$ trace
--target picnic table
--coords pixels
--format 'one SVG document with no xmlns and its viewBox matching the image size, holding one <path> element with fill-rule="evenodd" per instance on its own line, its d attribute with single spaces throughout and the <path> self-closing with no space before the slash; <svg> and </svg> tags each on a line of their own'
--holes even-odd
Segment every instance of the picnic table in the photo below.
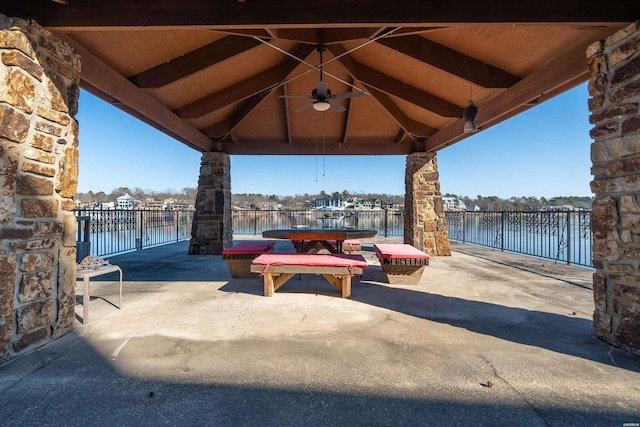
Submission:
<svg viewBox="0 0 640 427">
<path fill-rule="evenodd" d="M 280 229 L 276 230 L 268 230 L 263 232 L 263 238 L 287 239 L 291 240 L 295 248 L 297 253 L 307 253 L 320 245 L 328 250 L 331 254 L 338 254 L 342 253 L 342 246 L 345 240 L 349 239 L 368 238 L 374 237 L 378 234 L 376 230 L 358 230 L 308 229 Z"/>
</svg>

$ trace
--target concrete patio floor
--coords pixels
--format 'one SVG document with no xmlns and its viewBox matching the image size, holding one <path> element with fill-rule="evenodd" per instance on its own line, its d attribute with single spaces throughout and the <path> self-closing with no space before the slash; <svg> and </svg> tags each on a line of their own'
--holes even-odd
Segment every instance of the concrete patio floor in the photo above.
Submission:
<svg viewBox="0 0 640 427">
<path fill-rule="evenodd" d="M 88 425 L 342 426 L 467 425 L 616 426 L 640 424 L 640 357 L 607 345 L 597 338 L 592 327 L 591 270 L 454 243 L 452 257 L 434 257 L 418 286 L 397 286 L 386 284 L 371 245 L 373 241 L 400 242 L 381 238 L 363 240 L 363 254 L 370 264 L 360 281 L 352 283 L 352 299 L 345 299 L 321 277 L 307 275 L 290 280 L 270 298 L 262 296 L 262 279 L 232 279 L 221 256 L 188 256 L 185 242 L 110 258 L 124 270 L 123 308 L 117 310 L 117 275 L 93 278 L 89 324 L 82 325 L 82 286 L 78 286 L 76 330 L 53 342 L 0 367 L 0 422 L 3 426 Z M 289 242 L 279 241 L 276 250 L 294 251 Z M 252 238 L 238 235 L 236 241 Z"/>
</svg>

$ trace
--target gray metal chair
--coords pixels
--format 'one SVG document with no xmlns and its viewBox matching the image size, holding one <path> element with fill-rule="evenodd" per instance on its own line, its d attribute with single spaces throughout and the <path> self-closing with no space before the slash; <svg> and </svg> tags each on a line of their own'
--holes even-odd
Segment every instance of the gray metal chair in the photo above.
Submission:
<svg viewBox="0 0 640 427">
<path fill-rule="evenodd" d="M 357 229 L 358 225 L 358 217 L 354 215 L 350 214 L 352 215 L 347 215 L 343 217 L 340 223 L 341 228 L 346 229 Z"/>
<path fill-rule="evenodd" d="M 300 224 L 298 220 L 293 216 L 293 215 L 289 217 L 292 230 L 293 229 L 307 229 L 308 227 L 308 225 L 304 224 Z"/>
</svg>

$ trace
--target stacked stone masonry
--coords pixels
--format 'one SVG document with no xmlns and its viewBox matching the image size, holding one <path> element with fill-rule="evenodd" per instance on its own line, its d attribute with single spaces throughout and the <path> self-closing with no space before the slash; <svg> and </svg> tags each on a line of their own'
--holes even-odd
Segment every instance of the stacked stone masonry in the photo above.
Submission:
<svg viewBox="0 0 640 427">
<path fill-rule="evenodd" d="M 591 134 L 594 141 L 591 147 L 593 181 L 590 186 L 596 197 L 593 205 L 592 216 L 594 281 L 594 328 L 603 339 L 612 344 L 640 354 L 640 85 L 640 27 L 637 21 L 603 41 L 595 43 L 588 48 L 587 55 L 591 78 L 589 82 L 591 122 L 593 126 Z"/>
<path fill-rule="evenodd" d="M 75 120 L 79 90 L 80 60 L 71 48 L 35 23 L 17 18 L 10 18 L 0 15 L 0 363 L 16 354 L 36 347 L 71 330 L 74 319 L 75 295 L 75 238 L 76 222 L 74 214 L 78 169 L 78 126 Z"/>
<path fill-rule="evenodd" d="M 198 192 L 196 198 L 195 212 L 192 225 L 192 237 L 190 243 L 189 254 L 218 255 L 226 248 L 232 246 L 233 241 L 232 232 L 231 201 L 230 166 L 229 156 L 225 153 L 210 152 L 203 154 L 201 162 L 200 175 L 198 183 Z"/>
<path fill-rule="evenodd" d="M 405 242 L 431 255 L 440 255 L 447 256 L 451 255 L 451 251 L 446 224 L 444 209 L 440 188 L 436 154 L 432 153 L 417 152 L 409 154 L 406 161 L 405 192 L 405 205 L 408 209 L 405 214 L 404 232 Z"/>
</svg>

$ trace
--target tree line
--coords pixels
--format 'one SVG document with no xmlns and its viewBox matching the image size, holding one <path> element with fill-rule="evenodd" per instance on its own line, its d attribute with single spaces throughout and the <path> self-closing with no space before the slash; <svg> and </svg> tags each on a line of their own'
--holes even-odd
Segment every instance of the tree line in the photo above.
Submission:
<svg viewBox="0 0 640 427">
<path fill-rule="evenodd" d="M 474 198 L 447 193 L 443 196 L 457 198 L 464 202 L 467 207 L 476 206 L 482 211 L 536 211 L 546 209 L 577 209 L 590 210 L 594 197 L 590 196 L 559 196 L 550 198 L 530 196 L 511 197 L 506 199 L 495 196 L 484 196 L 478 195 Z"/>
<path fill-rule="evenodd" d="M 127 193 L 134 198 L 143 202 L 149 200 L 162 201 L 170 198 L 195 202 L 195 198 L 197 193 L 197 188 L 186 187 L 181 190 L 168 189 L 163 191 L 144 190 L 138 187 L 119 187 L 114 189 L 107 193 L 101 191 L 97 192 L 89 191 L 84 193 L 80 192 L 76 194 L 76 199 L 82 202 L 90 205 L 94 203 L 104 203 L 115 202 L 117 198 Z"/>
<path fill-rule="evenodd" d="M 232 206 L 253 209 L 305 209 L 310 201 L 332 198 L 342 198 L 346 200 L 351 200 L 356 197 L 361 200 L 375 199 L 398 206 L 404 205 L 404 195 L 394 195 L 382 193 L 356 193 L 345 190 L 341 192 L 335 191 L 330 193 L 323 190 L 316 194 L 280 195 L 272 194 L 246 193 L 232 194 Z M 530 196 L 511 197 L 507 199 L 494 196 L 487 196 L 477 195 L 475 198 L 447 193 L 443 197 L 450 197 L 459 199 L 468 207 L 476 206 L 483 211 L 521 210 L 532 211 L 562 207 L 580 209 L 590 209 L 594 198 L 589 196 L 559 196 L 550 198 Z M 198 188 L 186 187 L 181 190 L 168 189 L 163 191 L 144 190 L 138 187 L 118 187 L 107 193 L 89 191 L 85 193 L 78 193 L 76 198 L 86 204 L 114 202 L 119 197 L 127 193 L 136 199 L 144 202 L 148 200 L 162 201 L 171 198 L 190 202 L 194 204 Z"/>
</svg>

